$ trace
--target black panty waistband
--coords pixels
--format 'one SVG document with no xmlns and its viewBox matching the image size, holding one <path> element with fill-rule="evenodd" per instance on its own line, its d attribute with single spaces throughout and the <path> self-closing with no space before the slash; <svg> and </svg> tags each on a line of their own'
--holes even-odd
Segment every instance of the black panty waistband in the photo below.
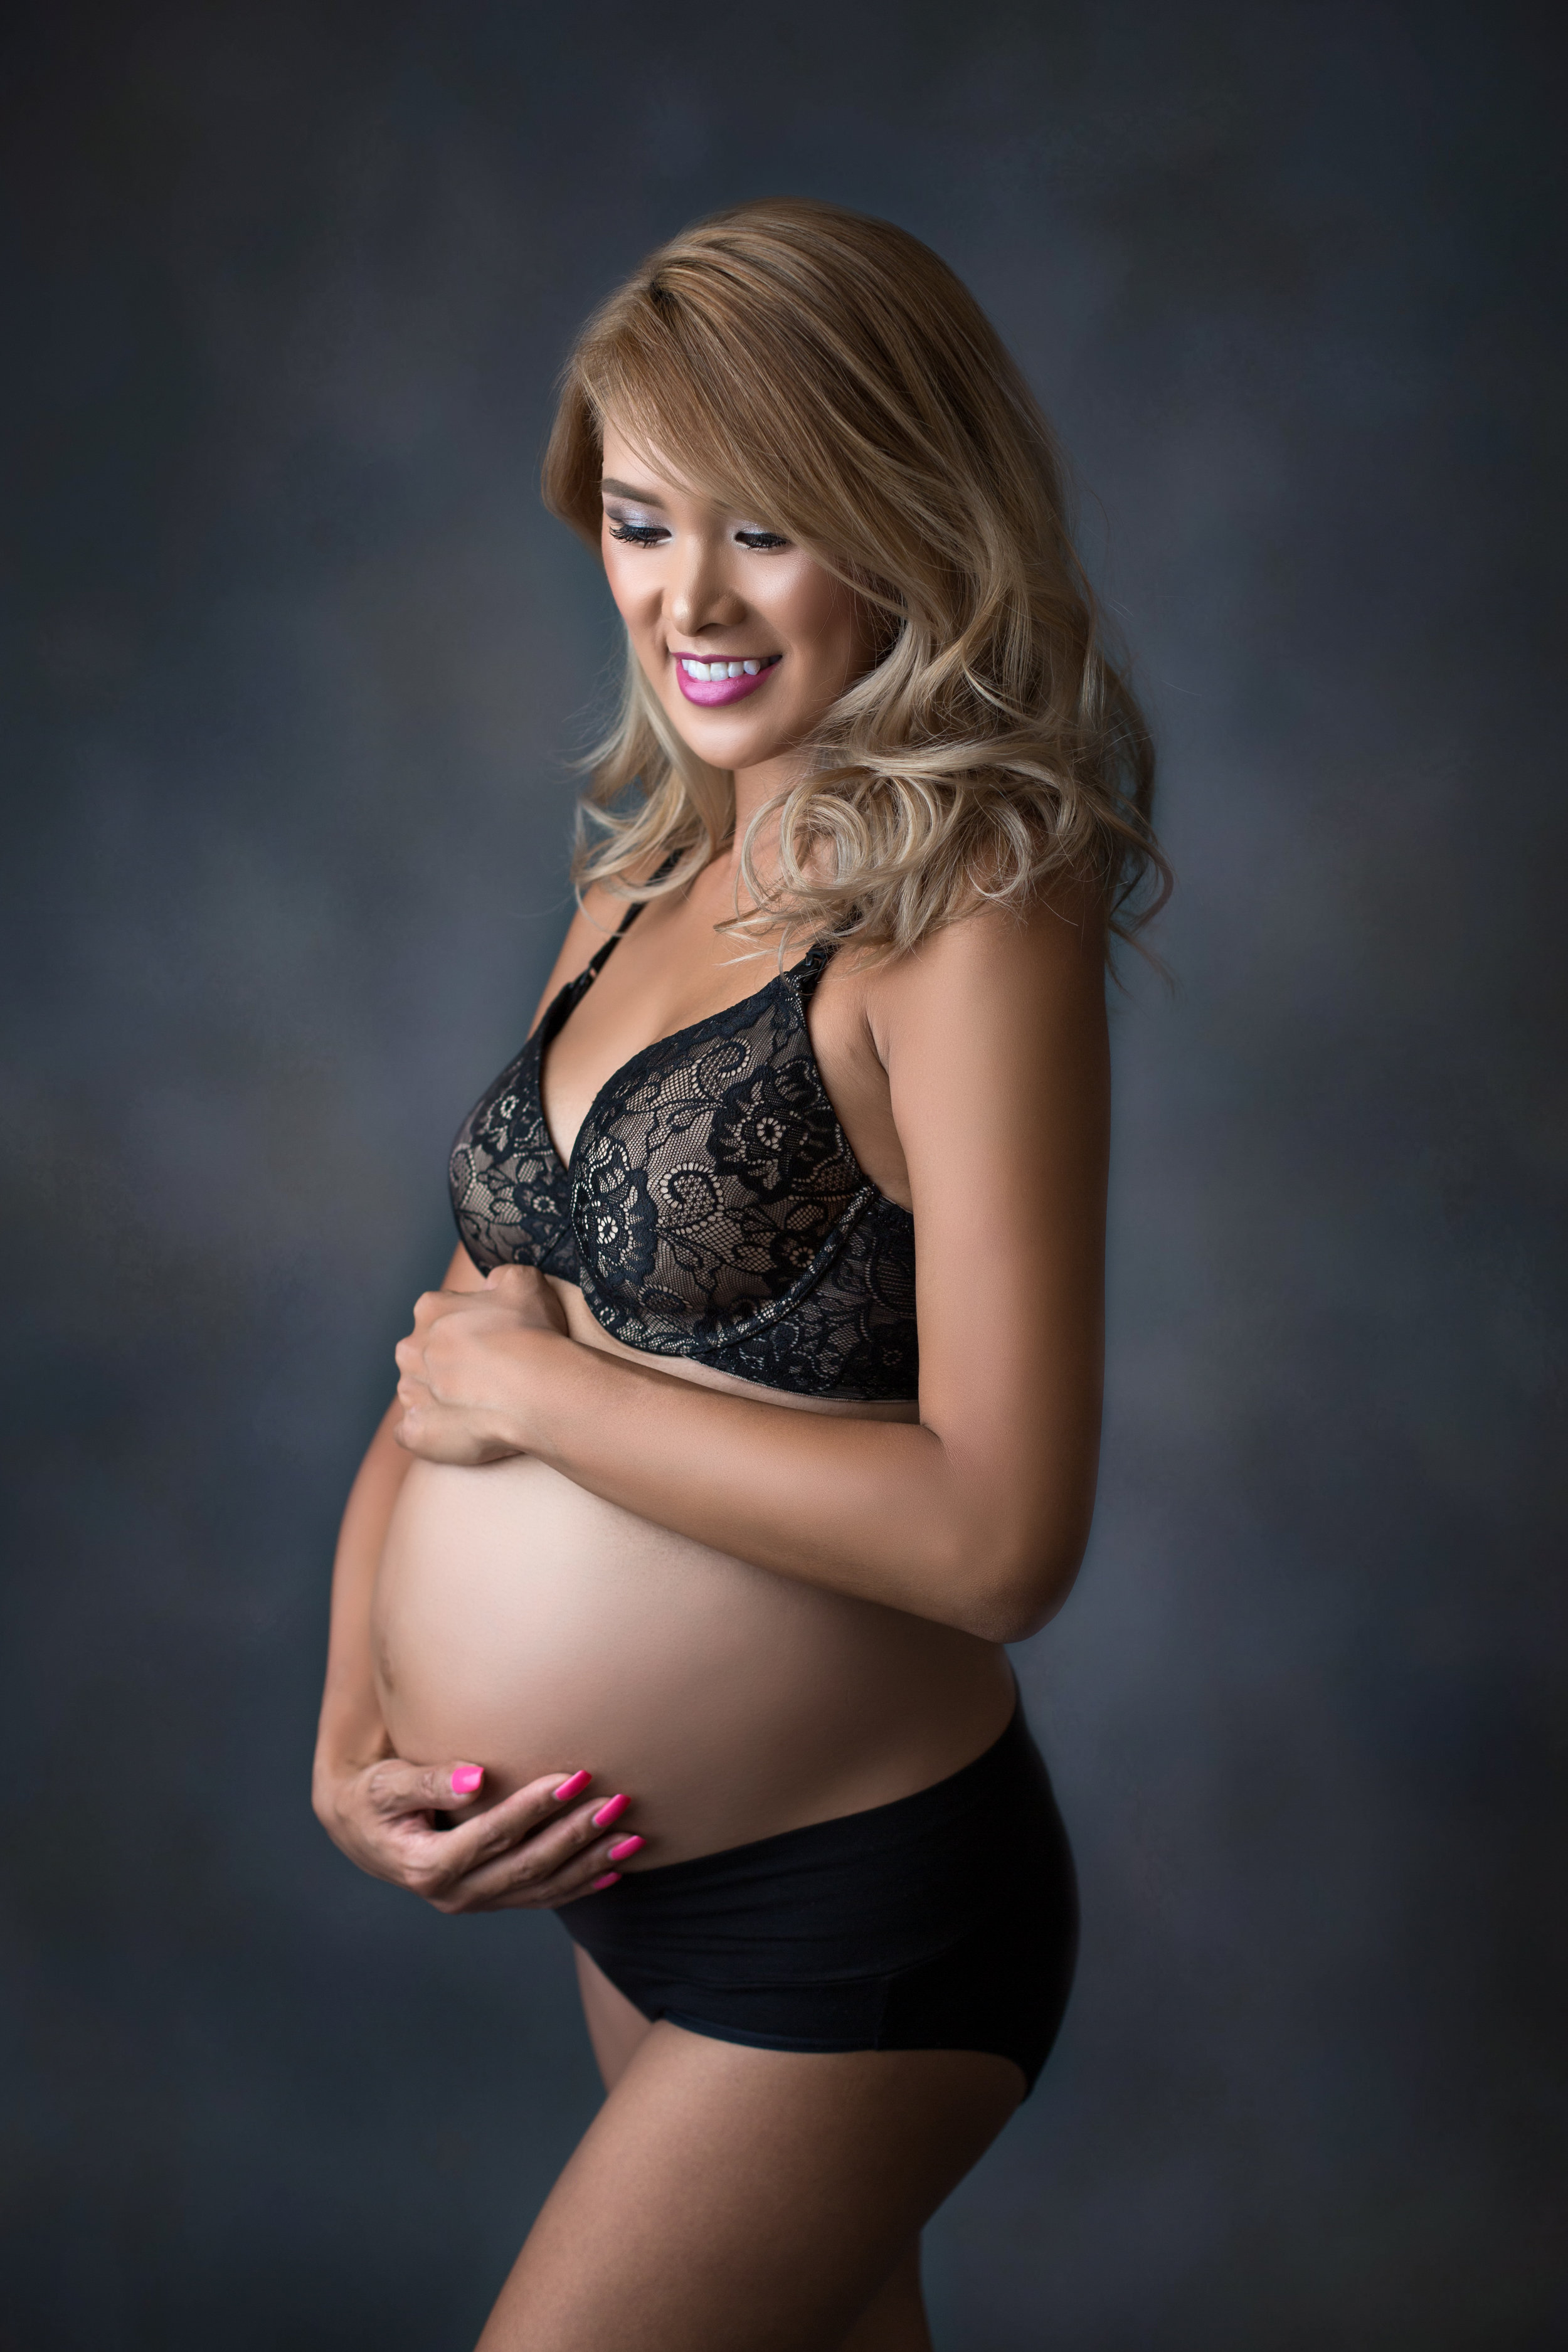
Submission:
<svg viewBox="0 0 1568 2352">
<path fill-rule="evenodd" d="M 1019 1706 L 994 1746 L 948 1778 L 899 1800 L 688 1860 L 628 1874 L 615 1886 L 565 1906 L 560 1916 L 572 1936 L 607 1967 L 657 1946 L 668 1962 L 732 1979 L 738 1970 L 768 1981 L 805 1973 L 824 1980 L 900 1968 L 952 1945 L 1007 1889 L 1011 1900 L 1026 1899 L 1032 1874 L 1056 1873 L 1066 1843 L 1045 1767 Z"/>
</svg>

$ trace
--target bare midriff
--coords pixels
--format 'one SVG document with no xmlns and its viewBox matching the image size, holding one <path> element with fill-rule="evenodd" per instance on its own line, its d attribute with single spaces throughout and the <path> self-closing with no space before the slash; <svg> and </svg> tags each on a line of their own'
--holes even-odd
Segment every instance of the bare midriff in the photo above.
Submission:
<svg viewBox="0 0 1568 2352">
<path fill-rule="evenodd" d="M 500 1795 L 548 1771 L 592 1770 L 596 1791 L 628 1790 L 636 1803 L 626 1822 L 648 1841 L 632 1868 L 673 1862 L 892 1801 L 941 1780 L 983 1752 L 1005 1729 L 1015 1698 L 1005 1652 L 964 1632 L 768 1571 L 668 1531 L 585 1491 L 540 1460 L 521 1455 L 474 1469 L 412 1462 L 388 1529 L 374 1603 L 374 1653 L 384 1720 L 395 1752 L 415 1763 L 460 1759 L 485 1766 L 488 1794 Z M 757 1388 L 679 1360 L 640 1358 L 670 1373 L 788 1407 L 915 1420 L 915 1405 L 833 1404 Z M 594 1321 L 577 1291 L 557 1284 L 575 1338 L 626 1354 Z"/>
</svg>

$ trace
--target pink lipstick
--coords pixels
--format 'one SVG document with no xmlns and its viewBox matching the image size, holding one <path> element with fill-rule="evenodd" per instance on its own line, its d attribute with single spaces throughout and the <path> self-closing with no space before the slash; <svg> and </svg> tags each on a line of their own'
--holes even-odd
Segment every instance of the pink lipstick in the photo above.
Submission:
<svg viewBox="0 0 1568 2352">
<path fill-rule="evenodd" d="M 683 696 L 693 703 L 710 707 L 735 702 L 763 685 L 783 658 L 779 656 L 710 661 L 694 656 L 676 655 L 674 658 L 677 677 Z"/>
</svg>

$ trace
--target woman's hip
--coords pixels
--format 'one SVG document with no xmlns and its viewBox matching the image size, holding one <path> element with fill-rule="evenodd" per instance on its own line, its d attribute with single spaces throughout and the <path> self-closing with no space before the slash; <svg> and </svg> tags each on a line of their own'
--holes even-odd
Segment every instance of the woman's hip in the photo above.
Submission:
<svg viewBox="0 0 1568 2352">
<path fill-rule="evenodd" d="M 725 2039 L 776 2049 L 963 2048 L 995 2050 L 1016 2060 L 1032 2085 L 1064 2011 L 1077 1946 L 1077 1899 L 1070 1851 L 1044 1764 L 1019 1708 L 993 1747 L 945 1780 L 890 1802 L 637 1874 L 568 1906 L 560 1916 L 574 1938 L 642 2012 Z"/>
</svg>

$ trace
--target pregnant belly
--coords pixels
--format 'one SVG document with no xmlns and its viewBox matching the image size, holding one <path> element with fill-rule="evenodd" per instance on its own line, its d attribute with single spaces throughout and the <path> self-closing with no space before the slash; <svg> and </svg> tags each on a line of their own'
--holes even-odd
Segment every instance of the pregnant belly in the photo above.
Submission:
<svg viewBox="0 0 1568 2352">
<path fill-rule="evenodd" d="M 999 1735 L 1013 1707 L 1013 1685 L 1003 1651 L 908 1614 L 799 1584 L 667 1532 L 582 1490 L 540 1462 L 518 1457 L 476 1469 L 412 1463 L 390 1526 L 374 1601 L 374 1642 L 384 1718 L 396 1752 L 419 1763 L 465 1759 L 484 1765 L 496 1794 L 547 1772 L 590 1769 L 598 1790 L 630 1791 L 651 1866 L 893 1800 L 955 1771 Z"/>
</svg>

